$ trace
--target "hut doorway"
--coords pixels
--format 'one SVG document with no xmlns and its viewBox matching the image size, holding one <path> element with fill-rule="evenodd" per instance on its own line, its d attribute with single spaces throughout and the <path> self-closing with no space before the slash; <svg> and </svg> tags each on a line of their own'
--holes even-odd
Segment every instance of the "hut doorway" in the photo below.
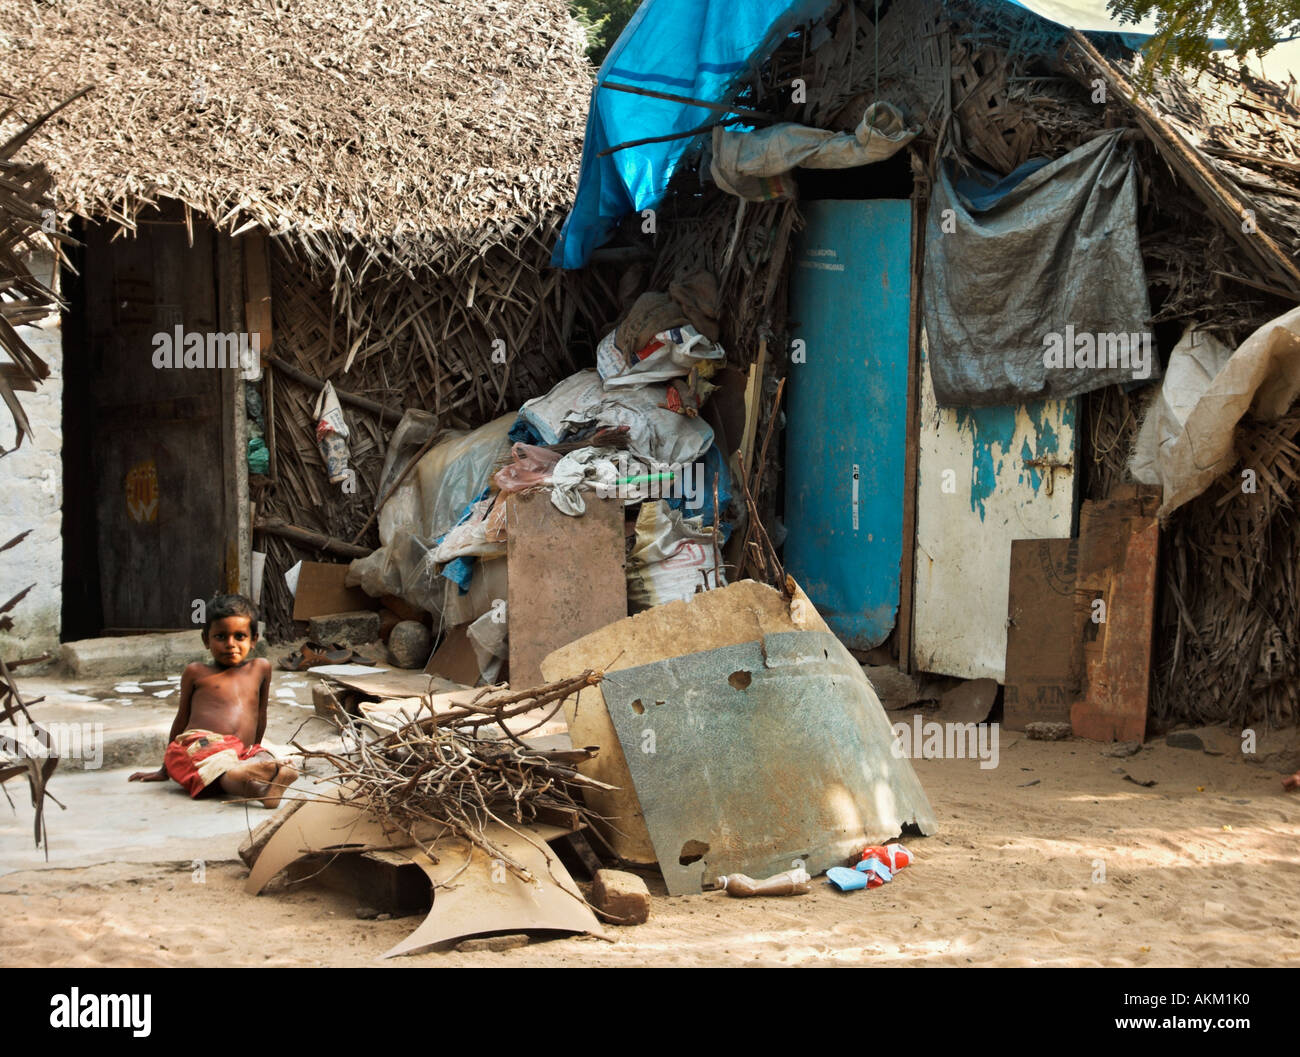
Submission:
<svg viewBox="0 0 1300 1057">
<path fill-rule="evenodd" d="M 224 583 L 228 515 L 223 422 L 231 388 L 221 368 L 205 362 L 186 365 L 172 345 L 187 335 L 219 332 L 216 242 L 211 226 L 196 216 L 188 226 L 178 207 L 142 214 L 137 235 L 113 238 L 109 224 L 81 224 L 71 271 L 65 275 L 64 518 L 63 641 L 109 634 L 192 628 L 193 601 L 207 598 Z M 174 351 L 181 366 L 158 366 L 167 351 Z"/>
<path fill-rule="evenodd" d="M 791 285 L 791 334 L 796 340 L 790 373 L 789 422 L 786 443 L 786 564 L 833 630 L 852 649 L 866 650 L 884 643 L 895 627 L 900 598 L 907 435 L 912 207 L 908 200 L 816 200 L 805 204 L 806 227 L 795 247 Z"/>
</svg>

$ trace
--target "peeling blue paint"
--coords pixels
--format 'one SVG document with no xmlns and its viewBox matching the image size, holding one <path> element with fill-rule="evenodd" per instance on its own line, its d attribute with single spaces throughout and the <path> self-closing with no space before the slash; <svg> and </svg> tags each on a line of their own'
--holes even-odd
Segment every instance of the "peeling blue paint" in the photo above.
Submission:
<svg viewBox="0 0 1300 1057">
<path fill-rule="evenodd" d="M 970 498 L 971 511 L 978 513 L 982 523 L 986 519 L 985 502 L 996 488 L 998 474 L 1002 471 L 1005 455 L 995 460 L 992 447 L 998 446 L 1004 453 L 1009 450 L 1015 433 L 1016 408 L 1007 406 L 963 408 L 957 410 L 957 424 L 959 432 L 969 430 L 973 445 Z"/>
<path fill-rule="evenodd" d="M 1007 455 L 1012 449 L 1020 406 L 956 408 L 958 432 L 969 431 L 973 447 L 971 470 L 970 508 L 984 521 L 986 514 L 986 502 L 996 489 L 999 476 L 1004 474 Z M 1016 468 L 1019 482 L 1024 484 L 1027 472 L 1033 492 L 1038 493 L 1043 483 L 1043 474 L 1037 468 L 1024 466 L 1026 462 L 1039 457 L 1059 454 L 1061 445 L 1056 422 L 1073 432 L 1077 400 L 1062 401 L 1034 401 L 1022 406 L 1034 429 L 1034 446 L 1027 436 L 1022 443 Z M 1003 453 L 995 458 L 994 447 Z"/>
</svg>

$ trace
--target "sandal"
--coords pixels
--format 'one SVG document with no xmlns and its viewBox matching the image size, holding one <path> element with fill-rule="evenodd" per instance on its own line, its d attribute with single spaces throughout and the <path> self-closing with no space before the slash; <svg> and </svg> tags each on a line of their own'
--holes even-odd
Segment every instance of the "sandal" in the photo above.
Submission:
<svg viewBox="0 0 1300 1057">
<path fill-rule="evenodd" d="M 335 643 L 327 647 L 313 641 L 307 641 L 300 649 L 280 659 L 279 666 L 283 670 L 299 672 L 322 665 L 356 663 L 369 665 L 374 663 L 361 656 L 348 647 Z"/>
</svg>

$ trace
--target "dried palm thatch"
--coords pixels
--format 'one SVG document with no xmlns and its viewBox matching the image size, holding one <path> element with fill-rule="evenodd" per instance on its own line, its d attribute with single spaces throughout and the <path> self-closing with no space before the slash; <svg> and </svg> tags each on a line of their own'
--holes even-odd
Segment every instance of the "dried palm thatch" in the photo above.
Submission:
<svg viewBox="0 0 1300 1057">
<path fill-rule="evenodd" d="M 326 759 L 334 768 L 341 801 L 365 807 L 389 830 L 399 831 L 426 851 L 433 850 L 419 835 L 458 836 L 472 843 L 526 881 L 532 880 L 524 867 L 490 842 L 484 832 L 489 823 L 523 825 L 560 816 L 581 824 L 596 818 L 582 801 L 582 788 L 609 789 L 613 787 L 580 774 L 573 765 L 594 757 L 596 749 L 544 750 L 528 746 L 521 738 L 556 715 L 567 697 L 602 680 L 601 672 L 587 671 L 574 678 L 513 692 L 487 687 L 470 702 L 434 716 L 426 703 L 422 716 L 402 719 L 394 730 L 377 735 L 371 721 L 337 713 L 335 717 L 347 754 L 304 749 L 304 756 Z"/>
<path fill-rule="evenodd" d="M 1242 727 L 1261 722 L 1273 727 L 1295 722 L 1300 714 L 1300 516 L 1300 411 L 1271 422 L 1244 421 L 1238 432 L 1239 464 L 1206 492 L 1176 512 L 1171 520 L 1162 580 L 1162 611 L 1153 712 L 1164 724 L 1229 722 Z M 1243 488 L 1244 470 L 1253 472 L 1254 492 Z"/>
<path fill-rule="evenodd" d="M 133 226 L 140 208 L 163 198 L 177 199 L 228 231 L 255 224 L 290 242 L 305 261 L 359 284 L 379 273 L 433 266 L 453 274 L 494 245 L 509 244 L 543 224 L 552 208 L 571 194 L 590 80 L 581 31 L 561 0 L 412 0 L 333 0 L 329 3 L 235 0 L 215 7 L 187 0 L 65 0 L 54 5 L 7 0 L 0 4 L 0 57 L 10 94 L 36 108 L 54 105 L 72 86 L 95 86 L 86 103 L 44 126 L 32 144 L 56 176 L 59 210 Z"/>
<path fill-rule="evenodd" d="M 58 299 L 47 283 L 32 274 L 27 262 L 34 251 L 53 248 L 56 254 L 66 237 L 54 230 L 50 172 L 43 162 L 20 160 L 16 156 L 46 122 L 78 97 L 73 96 L 14 131 L 0 147 L 0 348 L 7 354 L 8 362 L 0 366 L 0 394 L 16 425 L 16 448 L 30 432 L 30 425 L 16 396 L 15 387 L 33 389 L 50 374 L 47 366 L 31 349 L 15 327 L 47 316 Z M 13 108 L 0 115 L 0 121 L 12 116 Z"/>
</svg>

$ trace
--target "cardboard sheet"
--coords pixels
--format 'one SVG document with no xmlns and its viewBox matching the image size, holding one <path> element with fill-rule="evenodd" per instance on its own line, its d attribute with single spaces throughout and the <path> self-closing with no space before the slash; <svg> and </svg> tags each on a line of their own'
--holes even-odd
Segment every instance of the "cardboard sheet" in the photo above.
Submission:
<svg viewBox="0 0 1300 1057">
<path fill-rule="evenodd" d="M 1074 539 L 1030 539 L 1012 541 L 1008 610 L 1004 726 L 1007 730 L 1023 730 L 1029 722 L 1070 722 L 1070 708 L 1079 690 L 1081 646 L 1075 630 L 1074 597 L 1077 573 L 1078 541 Z"/>
<path fill-rule="evenodd" d="M 602 936 L 606 934 L 569 873 L 546 843 L 565 832 L 555 826 L 535 825 L 515 830 L 493 823 L 484 832 L 490 842 L 532 874 L 533 882 L 528 884 L 465 840 L 445 837 L 434 845 L 437 863 L 415 848 L 404 852 L 423 869 L 435 887 L 432 907 L 420 927 L 384 954 L 384 958 L 417 953 L 447 941 L 478 934 L 540 930 L 568 931 Z"/>
<path fill-rule="evenodd" d="M 305 621 L 318 616 L 379 608 L 379 601 L 371 597 L 358 587 L 347 587 L 344 582 L 351 563 L 327 563 L 303 561 L 299 572 L 294 600 L 293 620 Z"/>
</svg>

